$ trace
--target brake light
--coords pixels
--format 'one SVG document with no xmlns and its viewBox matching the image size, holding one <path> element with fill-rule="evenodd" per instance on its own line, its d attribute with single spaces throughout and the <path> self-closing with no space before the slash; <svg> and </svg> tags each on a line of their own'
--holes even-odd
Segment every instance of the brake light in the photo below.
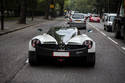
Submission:
<svg viewBox="0 0 125 83">
<path fill-rule="evenodd" d="M 70 22 L 72 22 L 72 19 L 70 17 Z"/>
<path fill-rule="evenodd" d="M 91 40 L 87 40 L 82 44 L 89 49 L 91 49 L 93 44 Z"/>
<path fill-rule="evenodd" d="M 33 47 L 37 47 L 35 46 L 41 44 L 40 40 L 36 39 L 34 39 L 34 41 L 33 39 L 31 43 Z"/>
</svg>

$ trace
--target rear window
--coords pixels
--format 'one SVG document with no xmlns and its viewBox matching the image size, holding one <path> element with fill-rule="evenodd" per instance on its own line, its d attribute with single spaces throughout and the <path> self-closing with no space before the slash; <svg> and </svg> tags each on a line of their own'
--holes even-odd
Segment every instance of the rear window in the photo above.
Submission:
<svg viewBox="0 0 125 83">
<path fill-rule="evenodd" d="M 80 14 L 75 14 L 71 17 L 74 19 L 83 19 L 84 17 L 84 15 Z"/>
<path fill-rule="evenodd" d="M 113 23 L 113 21 L 115 17 L 116 16 L 110 16 L 109 19 L 109 21 L 112 21 Z"/>
</svg>

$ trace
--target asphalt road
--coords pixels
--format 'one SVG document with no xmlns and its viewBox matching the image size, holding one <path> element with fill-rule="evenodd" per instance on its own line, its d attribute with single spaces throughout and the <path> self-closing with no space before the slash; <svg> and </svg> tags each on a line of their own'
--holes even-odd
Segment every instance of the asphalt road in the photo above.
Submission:
<svg viewBox="0 0 125 83">
<path fill-rule="evenodd" d="M 7 34 L 7 35 L 0 36 L 0 83 L 5 83 L 3 82 L 10 83 L 125 83 L 125 50 L 121 48 L 125 46 L 125 44 L 121 41 L 117 40 L 113 38 L 113 33 L 105 32 L 101 23 L 89 23 L 87 24 L 87 28 L 92 30 L 92 32 L 86 32 L 86 34 L 93 39 L 96 43 L 96 64 L 94 68 L 89 68 L 81 66 L 67 65 L 60 66 L 56 65 L 50 63 L 50 65 L 43 65 L 35 67 L 32 67 L 28 64 L 27 60 L 28 50 L 28 43 L 31 38 L 41 33 L 37 31 L 38 27 L 43 29 L 43 33 L 48 31 L 49 28 L 53 26 L 61 25 L 61 26 L 65 24 L 65 21 L 61 18 L 60 18 L 53 21 L 49 21 L 45 23 L 41 23 L 41 24 L 30 27 L 27 28 L 22 30 Z M 80 30 L 81 33 L 85 33 L 85 31 L 84 30 Z"/>
</svg>

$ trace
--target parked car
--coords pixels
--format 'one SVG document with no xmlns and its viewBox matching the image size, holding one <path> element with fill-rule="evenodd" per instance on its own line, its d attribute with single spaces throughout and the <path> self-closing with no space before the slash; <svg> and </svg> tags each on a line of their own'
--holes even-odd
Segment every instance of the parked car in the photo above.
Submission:
<svg viewBox="0 0 125 83">
<path fill-rule="evenodd" d="M 110 14 L 108 13 L 103 13 L 102 20 L 103 23 L 107 18 L 107 14 Z"/>
<path fill-rule="evenodd" d="M 84 14 L 82 13 L 75 13 L 70 17 L 69 21 L 69 25 L 72 27 L 74 27 L 86 29 L 86 18 Z"/>
<path fill-rule="evenodd" d="M 111 14 L 107 14 L 107 18 L 104 22 L 104 30 L 108 31 L 112 31 L 112 26 L 114 19 L 117 15 L 118 14 L 109 13 Z"/>
<path fill-rule="evenodd" d="M 46 61 L 48 62 L 52 60 L 52 61 L 61 62 L 76 62 L 85 63 L 89 66 L 94 66 L 95 64 L 95 42 L 89 37 L 85 34 L 80 34 L 79 30 L 75 27 L 53 27 L 55 28 L 51 28 L 48 32 L 41 35 L 39 35 L 33 38 L 29 41 L 29 63 L 31 66 L 34 65 L 38 64 L 39 61 L 45 62 Z"/>
<path fill-rule="evenodd" d="M 120 4 L 119 2 L 120 5 L 118 6 L 117 15 L 114 20 L 113 25 L 114 37 L 118 39 L 123 39 L 123 40 L 125 44 L 125 0 L 121 0 Z"/>
<path fill-rule="evenodd" d="M 89 22 L 96 22 L 100 23 L 100 17 L 97 15 L 91 15 L 89 18 Z"/>
</svg>

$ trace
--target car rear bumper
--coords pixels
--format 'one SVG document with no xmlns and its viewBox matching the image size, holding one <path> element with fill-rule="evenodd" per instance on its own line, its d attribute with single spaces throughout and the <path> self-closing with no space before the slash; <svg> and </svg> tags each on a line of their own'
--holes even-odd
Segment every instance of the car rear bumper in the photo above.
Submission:
<svg viewBox="0 0 125 83">
<path fill-rule="evenodd" d="M 111 29 L 112 27 L 112 25 L 107 25 L 107 28 Z"/>
<path fill-rule="evenodd" d="M 53 58 L 52 54 L 53 56 L 53 52 L 69 52 L 70 53 L 70 57 L 77 57 L 82 56 L 86 56 L 87 53 L 88 55 L 88 49 L 84 48 L 77 49 L 65 50 L 49 49 L 40 47 L 37 47 L 36 50 L 37 55 L 40 56 L 46 56 L 44 57 L 48 56 L 51 57 L 52 56 Z"/>
<path fill-rule="evenodd" d="M 37 50 L 35 51 L 29 51 L 29 54 L 33 54 L 37 56 L 38 59 L 47 61 L 50 60 L 56 60 L 60 59 L 69 60 L 79 60 L 84 58 L 89 55 L 94 54 L 92 53 L 88 53 L 88 49 L 84 48 L 69 50 L 62 51 L 51 49 L 46 49 L 39 47 L 35 49 Z M 67 57 L 63 56 L 53 56 L 54 51 L 55 52 L 69 52 L 69 56 L 68 57 L 66 56 Z"/>
<path fill-rule="evenodd" d="M 90 22 L 100 22 L 100 20 L 90 20 Z"/>
<path fill-rule="evenodd" d="M 70 23 L 68 24 L 72 27 L 76 27 L 80 28 L 81 27 L 86 27 L 86 23 Z"/>
<path fill-rule="evenodd" d="M 78 63 L 82 61 L 83 62 L 85 62 L 87 57 L 87 56 L 91 55 L 95 55 L 95 53 L 84 53 L 86 52 L 82 53 L 76 55 L 72 53 L 74 52 L 71 52 L 70 57 L 56 57 L 52 56 L 52 52 L 48 52 L 45 54 L 44 55 L 45 52 L 40 52 L 40 54 L 39 54 L 34 51 L 29 51 L 29 54 L 35 54 L 37 55 L 37 60 L 41 62 L 41 61 L 44 62 L 59 62 L 57 61 L 61 62 L 65 62 L 63 61 L 70 63 Z M 35 56 L 36 55 L 34 55 L 34 56 Z"/>
</svg>

